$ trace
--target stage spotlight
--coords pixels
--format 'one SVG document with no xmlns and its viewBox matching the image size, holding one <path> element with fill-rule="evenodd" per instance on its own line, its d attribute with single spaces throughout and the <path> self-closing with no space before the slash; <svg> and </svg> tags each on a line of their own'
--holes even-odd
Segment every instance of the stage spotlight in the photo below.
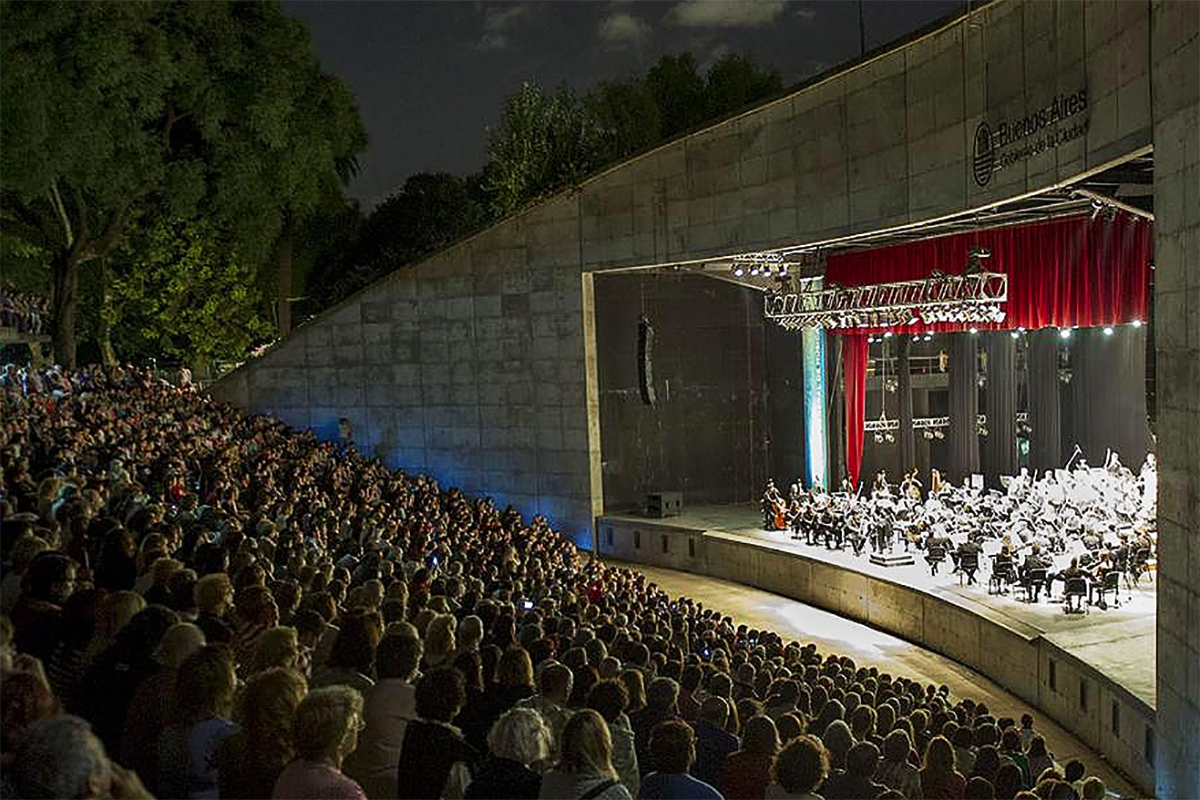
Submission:
<svg viewBox="0 0 1200 800">
<path fill-rule="evenodd" d="M 876 340 L 874 336 L 870 336 L 869 338 L 868 336 L 868 344 L 874 344 Z"/>
<path fill-rule="evenodd" d="M 733 274 L 737 277 L 742 277 L 745 273 L 744 268 L 739 267 L 734 270 Z"/>
<path fill-rule="evenodd" d="M 750 272 L 751 276 L 757 276 L 759 273 L 759 268 L 757 267 L 753 267 Z"/>
<path fill-rule="evenodd" d="M 1072 334 L 1071 328 L 1064 328 L 1060 330 L 1059 335 L 1061 339 L 1066 340 L 1070 338 Z"/>
<path fill-rule="evenodd" d="M 892 335 L 893 335 L 891 331 L 887 331 L 883 333 L 883 338 L 887 339 L 892 337 Z"/>
<path fill-rule="evenodd" d="M 1027 331 L 1024 327 L 1018 327 L 1017 329 L 1018 333 L 1023 334 Z"/>
<path fill-rule="evenodd" d="M 975 335 L 978 333 L 978 329 L 973 326 L 969 328 L 969 332 L 971 335 Z"/>
<path fill-rule="evenodd" d="M 1015 340 L 1019 338 L 1019 333 L 1016 331 L 1011 331 L 1010 334 L 1011 338 Z"/>
<path fill-rule="evenodd" d="M 932 340 L 932 334 L 926 334 L 924 337 L 924 341 L 928 342 Z"/>
<path fill-rule="evenodd" d="M 1105 326 L 1103 330 L 1105 336 L 1112 336 L 1114 333 L 1114 328 L 1111 326 Z"/>
<path fill-rule="evenodd" d="M 1141 327 L 1143 323 L 1140 319 L 1136 319 L 1131 323 L 1133 327 L 1137 328 Z"/>
</svg>

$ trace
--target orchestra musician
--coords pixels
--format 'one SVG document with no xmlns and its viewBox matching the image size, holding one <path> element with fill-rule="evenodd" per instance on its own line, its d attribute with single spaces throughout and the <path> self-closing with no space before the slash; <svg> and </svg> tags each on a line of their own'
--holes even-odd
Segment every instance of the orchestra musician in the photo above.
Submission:
<svg viewBox="0 0 1200 800">
<path fill-rule="evenodd" d="M 761 502 L 761 509 L 763 516 L 763 526 L 764 530 L 778 530 L 776 523 L 777 513 L 782 502 L 782 499 L 772 479 L 768 479 L 766 489 L 763 494 Z"/>
<path fill-rule="evenodd" d="M 1033 543 L 1030 552 L 1026 557 L 1020 569 L 1020 577 L 1023 584 L 1031 587 L 1033 603 L 1039 601 L 1041 589 L 1041 584 L 1034 584 L 1030 586 L 1029 578 L 1033 570 L 1040 569 L 1049 569 L 1053 562 L 1042 556 L 1040 545 Z"/>
<path fill-rule="evenodd" d="M 982 550 L 982 546 L 977 540 L 977 534 L 972 533 L 965 542 L 959 545 L 957 552 L 957 560 L 958 568 L 965 571 L 967 577 L 968 585 L 976 583 L 975 574 L 978 569 L 978 557 Z M 977 557 L 974 567 L 964 567 L 963 556 L 973 554 Z"/>
<path fill-rule="evenodd" d="M 1089 570 L 1089 579 L 1088 602 L 1092 605 L 1095 594 L 1100 592 L 1104 584 L 1104 578 L 1107 573 L 1115 568 L 1110 551 L 1104 550 Z"/>
</svg>

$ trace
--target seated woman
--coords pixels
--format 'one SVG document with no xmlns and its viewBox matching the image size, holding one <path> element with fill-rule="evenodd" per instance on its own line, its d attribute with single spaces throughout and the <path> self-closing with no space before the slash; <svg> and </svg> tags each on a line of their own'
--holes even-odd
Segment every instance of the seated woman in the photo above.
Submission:
<svg viewBox="0 0 1200 800">
<path fill-rule="evenodd" d="M 283 770 L 274 786 L 272 797 L 282 800 L 367 800 L 359 785 L 340 771 L 343 758 L 355 749 L 362 720 L 362 695 L 348 686 L 336 685 L 312 690 L 297 707 L 292 730 L 293 745 L 298 756 Z"/>
<path fill-rule="evenodd" d="M 563 798 L 577 798 L 591 800 L 632 800 L 632 796 L 620 782 L 612 763 L 612 743 L 607 723 L 597 711 L 586 709 L 576 713 L 568 722 L 563 732 L 562 753 L 558 766 L 544 776 L 539 795 L 543 800 L 559 800 Z"/>
</svg>

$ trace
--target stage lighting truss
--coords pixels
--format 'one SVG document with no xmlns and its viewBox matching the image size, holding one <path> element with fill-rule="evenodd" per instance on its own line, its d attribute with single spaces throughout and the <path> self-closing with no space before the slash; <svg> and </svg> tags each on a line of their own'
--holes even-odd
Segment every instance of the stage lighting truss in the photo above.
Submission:
<svg viewBox="0 0 1200 800">
<path fill-rule="evenodd" d="M 1007 299 L 1007 274 L 980 271 L 957 275 L 940 274 L 928 279 L 852 287 L 835 286 L 788 291 L 767 292 L 764 299 L 764 315 L 789 331 L 808 327 L 841 328 L 890 328 L 916 324 L 955 323 L 1002 323 L 1006 316 L 1003 306 Z"/>
<path fill-rule="evenodd" d="M 756 252 L 735 256 L 732 260 L 731 272 L 736 277 L 742 277 L 746 276 L 785 279 L 789 277 L 789 268 L 801 266 L 796 263 L 790 262 L 778 253 L 762 252 Z"/>
</svg>

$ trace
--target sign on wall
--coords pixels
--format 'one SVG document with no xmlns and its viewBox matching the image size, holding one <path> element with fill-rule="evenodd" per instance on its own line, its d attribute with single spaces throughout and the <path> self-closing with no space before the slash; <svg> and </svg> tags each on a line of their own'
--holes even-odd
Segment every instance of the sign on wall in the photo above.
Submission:
<svg viewBox="0 0 1200 800">
<path fill-rule="evenodd" d="M 985 119 L 977 126 L 973 141 L 972 170 L 975 183 L 981 187 L 987 186 L 995 173 L 1080 137 L 1086 133 L 1088 121 L 1086 117 L 1088 102 L 1086 87 L 1073 93 L 1058 95 L 1048 104 L 1023 117 L 1015 119 L 1004 119 L 993 125 Z"/>
</svg>

